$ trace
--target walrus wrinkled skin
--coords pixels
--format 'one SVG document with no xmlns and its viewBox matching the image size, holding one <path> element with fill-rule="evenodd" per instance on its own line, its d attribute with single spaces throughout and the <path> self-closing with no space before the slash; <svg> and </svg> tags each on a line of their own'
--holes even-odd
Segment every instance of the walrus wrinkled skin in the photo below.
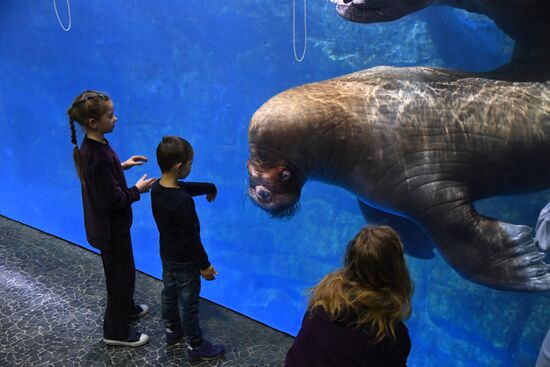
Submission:
<svg viewBox="0 0 550 367">
<path fill-rule="evenodd" d="M 550 187 L 550 83 L 513 83 L 467 76 L 459 72 L 430 68 L 402 68 L 378 67 L 327 81 L 305 85 L 285 91 L 269 100 L 254 114 L 249 129 L 250 158 L 248 164 L 250 181 L 249 194 L 260 207 L 275 215 L 284 214 L 298 202 L 303 184 L 310 179 L 337 185 L 350 191 L 364 203 L 380 210 L 411 218 L 429 234 L 444 257 L 464 277 L 480 284 L 507 290 L 541 291 L 550 289 L 550 275 L 542 253 L 536 248 L 531 227 L 502 222 L 480 215 L 472 205 L 473 201 L 492 196 L 540 191 Z"/>
<path fill-rule="evenodd" d="M 249 195 L 256 204 L 276 217 L 293 214 L 306 180 L 316 180 L 342 187 L 357 196 L 367 219 L 382 212 L 391 213 L 389 223 L 421 228 L 431 239 L 442 255 L 458 272 L 471 281 L 498 289 L 520 291 L 550 291 L 550 268 L 544 261 L 545 254 L 538 250 L 531 227 L 503 222 L 479 214 L 472 205 L 474 201 L 488 197 L 541 191 L 550 188 L 550 86 L 547 38 L 530 32 L 543 31 L 548 36 L 549 21 L 541 26 L 540 19 L 550 19 L 550 12 L 536 13 L 549 7 L 542 1 L 460 1 L 465 8 L 490 16 L 517 41 L 513 58 L 509 64 L 493 72 L 480 74 L 425 67 L 398 68 L 378 67 L 322 82 L 309 84 L 288 90 L 270 99 L 254 115 L 249 127 Z M 354 0 L 346 3 L 339 1 L 338 12 L 346 18 L 355 21 L 384 21 L 394 19 L 428 5 L 431 1 L 378 0 L 370 1 Z M 420 257 L 432 257 L 430 246 L 415 253 Z M 525 32 L 518 41 L 519 28 L 522 24 Z M 509 4 L 513 11 L 504 8 L 503 3 Z"/>
</svg>

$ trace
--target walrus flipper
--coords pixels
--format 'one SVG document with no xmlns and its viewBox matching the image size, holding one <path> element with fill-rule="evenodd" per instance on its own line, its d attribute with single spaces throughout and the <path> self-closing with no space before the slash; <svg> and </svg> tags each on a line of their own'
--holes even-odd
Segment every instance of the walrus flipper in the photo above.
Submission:
<svg viewBox="0 0 550 367">
<path fill-rule="evenodd" d="M 550 268 L 544 261 L 545 254 L 539 251 L 534 240 L 532 228 L 522 225 L 516 225 L 499 221 L 483 216 L 476 212 L 471 203 L 463 201 L 441 205 L 431 210 L 424 216 L 427 226 L 445 259 L 460 273 L 466 278 L 477 283 L 499 289 L 506 290 L 536 292 L 550 290 Z"/>
<path fill-rule="evenodd" d="M 432 250 L 434 246 L 433 242 L 420 226 L 407 218 L 403 217 L 379 210 L 366 204 L 358 199 L 358 203 L 362 214 L 368 224 L 387 225 L 393 228 L 399 233 L 405 248 L 407 255 L 417 258 L 424 259 L 431 259 L 435 256 Z"/>
</svg>

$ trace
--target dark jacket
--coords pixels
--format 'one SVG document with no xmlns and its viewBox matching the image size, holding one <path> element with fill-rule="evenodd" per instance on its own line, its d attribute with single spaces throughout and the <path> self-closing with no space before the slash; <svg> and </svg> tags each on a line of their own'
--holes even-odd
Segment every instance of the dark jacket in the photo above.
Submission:
<svg viewBox="0 0 550 367">
<path fill-rule="evenodd" d="M 367 331 L 350 326 L 350 322 L 337 322 L 331 321 L 326 313 L 321 308 L 317 308 L 311 313 L 306 313 L 303 320 L 302 326 L 292 346 L 287 353 L 285 367 L 398 367 L 405 366 L 411 347 L 411 343 L 406 326 L 400 321 L 395 328 L 396 338 L 395 342 L 387 337 L 377 344 L 372 344 L 373 338 Z"/>
<path fill-rule="evenodd" d="M 84 178 L 82 186 L 82 196 L 85 226 L 87 239 L 90 245 L 103 251 L 109 251 L 111 247 L 111 239 L 114 234 L 124 234 L 129 232 L 132 224 L 132 213 L 131 204 L 140 199 L 140 193 L 136 186 L 128 189 L 119 158 L 107 141 L 103 143 L 85 137 L 80 148 L 81 163 L 84 173 Z"/>
<path fill-rule="evenodd" d="M 204 195 L 212 192 L 215 188 L 214 184 L 208 183 L 178 182 L 180 188 L 171 188 L 163 187 L 157 180 L 153 185 L 151 192 L 151 202 L 153 214 L 160 236 L 160 254 L 162 259 L 179 263 L 194 262 L 202 271 L 210 266 L 209 260 L 200 238 L 200 225 L 192 196 Z"/>
</svg>

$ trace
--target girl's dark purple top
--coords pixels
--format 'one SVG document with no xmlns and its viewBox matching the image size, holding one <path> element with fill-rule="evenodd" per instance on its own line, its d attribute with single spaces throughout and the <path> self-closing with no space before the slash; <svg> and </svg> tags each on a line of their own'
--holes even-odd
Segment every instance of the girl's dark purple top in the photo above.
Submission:
<svg viewBox="0 0 550 367">
<path fill-rule="evenodd" d="M 110 250 L 111 239 L 113 235 L 129 233 L 133 218 L 131 204 L 140 199 L 140 193 L 136 186 L 128 188 L 119 158 L 107 141 L 103 143 L 85 137 L 80 148 L 81 163 L 84 171 L 84 178 L 82 186 L 82 197 L 84 212 L 84 219 L 87 239 L 90 245 L 104 251 Z"/>
</svg>

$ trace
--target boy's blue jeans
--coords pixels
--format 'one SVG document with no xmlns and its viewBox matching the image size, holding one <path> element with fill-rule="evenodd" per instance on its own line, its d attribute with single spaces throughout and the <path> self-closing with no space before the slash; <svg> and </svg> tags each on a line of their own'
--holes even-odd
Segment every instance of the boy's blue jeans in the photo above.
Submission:
<svg viewBox="0 0 550 367">
<path fill-rule="evenodd" d="M 162 316 L 166 327 L 172 330 L 182 327 L 188 343 L 192 346 L 199 345 L 202 341 L 202 332 L 200 328 L 198 319 L 199 303 L 199 296 L 201 287 L 200 270 L 198 266 L 193 262 L 187 263 L 178 263 L 168 260 L 162 259 L 163 271 L 162 277 L 164 285 L 161 296 L 161 308 Z"/>
</svg>

